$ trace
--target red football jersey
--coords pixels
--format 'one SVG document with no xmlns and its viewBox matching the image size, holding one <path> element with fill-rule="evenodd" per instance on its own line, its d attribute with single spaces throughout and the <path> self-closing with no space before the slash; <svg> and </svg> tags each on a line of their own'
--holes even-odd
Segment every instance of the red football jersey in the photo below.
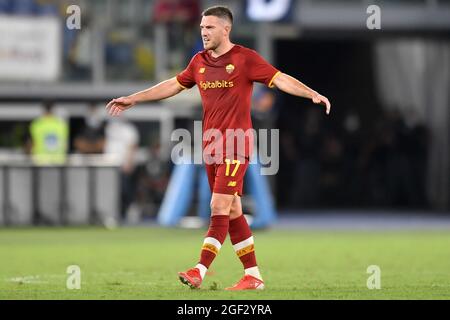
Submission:
<svg viewBox="0 0 450 320">
<path fill-rule="evenodd" d="M 203 143 L 204 155 L 225 154 L 238 155 L 246 157 L 251 157 L 253 145 L 253 137 L 248 129 L 252 129 L 251 114 L 251 101 L 253 86 L 253 82 L 261 82 L 272 88 L 274 79 L 280 72 L 266 61 L 255 51 L 239 45 L 234 45 L 228 52 L 216 58 L 212 57 L 209 51 L 205 50 L 198 53 L 194 56 L 185 70 L 176 76 L 177 80 L 183 88 L 191 88 L 197 84 L 201 95 L 203 107 Z M 251 134 L 246 136 L 244 145 L 237 142 L 235 134 L 229 131 L 238 129 Z M 216 135 L 209 129 L 217 129 L 222 135 L 222 140 L 218 141 Z M 234 146 L 228 143 L 232 137 Z"/>
</svg>

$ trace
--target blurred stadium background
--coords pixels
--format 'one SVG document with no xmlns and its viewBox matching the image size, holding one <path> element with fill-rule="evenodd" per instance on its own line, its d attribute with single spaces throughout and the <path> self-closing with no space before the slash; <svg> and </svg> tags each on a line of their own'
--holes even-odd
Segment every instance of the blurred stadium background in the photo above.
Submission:
<svg viewBox="0 0 450 320">
<path fill-rule="evenodd" d="M 20 245 L 21 241 L 39 242 L 41 229 L 17 228 L 24 226 L 53 226 L 41 232 L 51 234 L 54 241 L 65 238 L 64 226 L 150 226 L 149 231 L 158 225 L 157 218 L 174 166 L 170 159 L 172 131 L 177 128 L 193 129 L 193 121 L 202 119 L 199 93 L 194 88 L 165 101 L 140 106 L 130 111 L 119 121 L 107 117 L 104 107 L 110 99 L 142 90 L 181 71 L 196 52 L 202 49 L 198 25 L 202 9 L 214 4 L 227 4 L 235 13 L 235 23 L 232 34 L 233 42 L 253 48 L 282 71 L 292 75 L 329 97 L 333 107 L 330 117 L 310 102 L 256 86 L 253 105 L 253 119 L 255 128 L 280 128 L 280 167 L 278 175 L 267 177 L 278 217 L 271 226 L 276 230 L 346 230 L 423 230 L 437 242 L 429 242 L 430 251 L 438 245 L 436 260 L 449 259 L 450 197 L 450 0 L 281 0 L 277 1 L 139 0 L 52 1 L 48 0 L 0 0 L 0 236 L 3 240 L 2 260 L 22 261 L 23 256 L 7 249 L 8 245 Z M 66 141 L 56 158 L 40 159 L 33 157 L 33 148 L 42 141 L 52 145 L 53 138 Z M 39 121 L 45 107 L 52 108 L 57 128 L 53 136 L 45 138 L 39 129 L 46 125 Z M 381 29 L 370 30 L 366 22 L 374 13 L 366 11 L 371 4 L 381 8 Z M 251 217 L 255 210 L 254 199 L 246 195 L 243 200 L 246 213 Z M 2 276 L 11 279 L 14 274 L 34 274 L 33 270 L 14 269 L 2 271 Z M 195 217 L 201 204 L 195 196 L 187 216 Z M 183 220 L 187 226 L 202 226 L 201 221 Z M 447 279 L 449 270 L 441 269 L 440 277 Z M 179 230 L 158 231 L 166 236 Z M 95 242 L 103 233 L 88 238 Z M 448 279 L 443 289 L 448 298 Z M 30 265 L 39 263 L 29 257 Z M 411 243 L 418 239 L 412 234 Z M 72 230 L 68 228 L 69 243 Z"/>
</svg>

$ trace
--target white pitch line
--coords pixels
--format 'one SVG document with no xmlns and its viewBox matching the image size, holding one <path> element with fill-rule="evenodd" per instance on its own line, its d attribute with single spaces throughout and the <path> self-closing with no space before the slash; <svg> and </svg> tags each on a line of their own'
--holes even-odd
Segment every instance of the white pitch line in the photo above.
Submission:
<svg viewBox="0 0 450 320">
<path fill-rule="evenodd" d="M 40 280 L 40 275 L 30 275 L 28 276 L 22 276 L 6 279 L 7 282 L 21 283 L 28 284 L 47 284 L 48 282 L 49 281 Z"/>
</svg>

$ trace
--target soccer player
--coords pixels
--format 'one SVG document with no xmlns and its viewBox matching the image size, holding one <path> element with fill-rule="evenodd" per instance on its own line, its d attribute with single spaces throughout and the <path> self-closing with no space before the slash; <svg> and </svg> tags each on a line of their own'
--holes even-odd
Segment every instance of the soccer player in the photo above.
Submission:
<svg viewBox="0 0 450 320">
<path fill-rule="evenodd" d="M 200 92 L 203 106 L 203 154 L 210 187 L 212 192 L 210 225 L 202 246 L 199 262 L 196 266 L 178 275 L 181 282 L 193 288 L 199 288 L 209 268 L 229 233 L 233 247 L 244 268 L 244 276 L 233 286 L 226 290 L 241 290 L 264 289 L 264 283 L 256 261 L 253 235 L 242 212 L 241 199 L 243 181 L 251 150 L 252 143 L 247 138 L 241 148 L 235 146 L 228 148 L 227 129 L 241 129 L 245 131 L 252 128 L 250 110 L 253 82 L 259 82 L 271 87 L 275 87 L 289 94 L 310 99 L 316 104 L 323 104 L 328 115 L 331 107 L 327 98 L 308 87 L 296 79 L 276 69 L 253 50 L 231 43 L 230 38 L 233 22 L 232 12 L 225 6 L 215 6 L 205 10 L 202 14 L 200 26 L 204 49 L 193 57 L 186 69 L 176 76 L 143 91 L 124 97 L 114 99 L 107 104 L 106 108 L 113 117 L 141 102 L 160 100 L 173 96 L 197 84 Z M 218 144 L 216 140 L 205 136 L 212 129 L 218 130 L 226 137 Z M 225 150 L 220 148 L 223 142 Z"/>
</svg>

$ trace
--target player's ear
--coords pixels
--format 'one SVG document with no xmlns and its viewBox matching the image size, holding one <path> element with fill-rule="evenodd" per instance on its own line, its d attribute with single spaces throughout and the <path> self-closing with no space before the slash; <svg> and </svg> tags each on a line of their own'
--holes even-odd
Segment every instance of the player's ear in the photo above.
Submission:
<svg viewBox="0 0 450 320">
<path fill-rule="evenodd" d="M 232 25 L 226 24 L 224 28 L 226 35 L 228 35 L 229 37 L 231 30 L 232 27 L 230 26 Z"/>
</svg>

